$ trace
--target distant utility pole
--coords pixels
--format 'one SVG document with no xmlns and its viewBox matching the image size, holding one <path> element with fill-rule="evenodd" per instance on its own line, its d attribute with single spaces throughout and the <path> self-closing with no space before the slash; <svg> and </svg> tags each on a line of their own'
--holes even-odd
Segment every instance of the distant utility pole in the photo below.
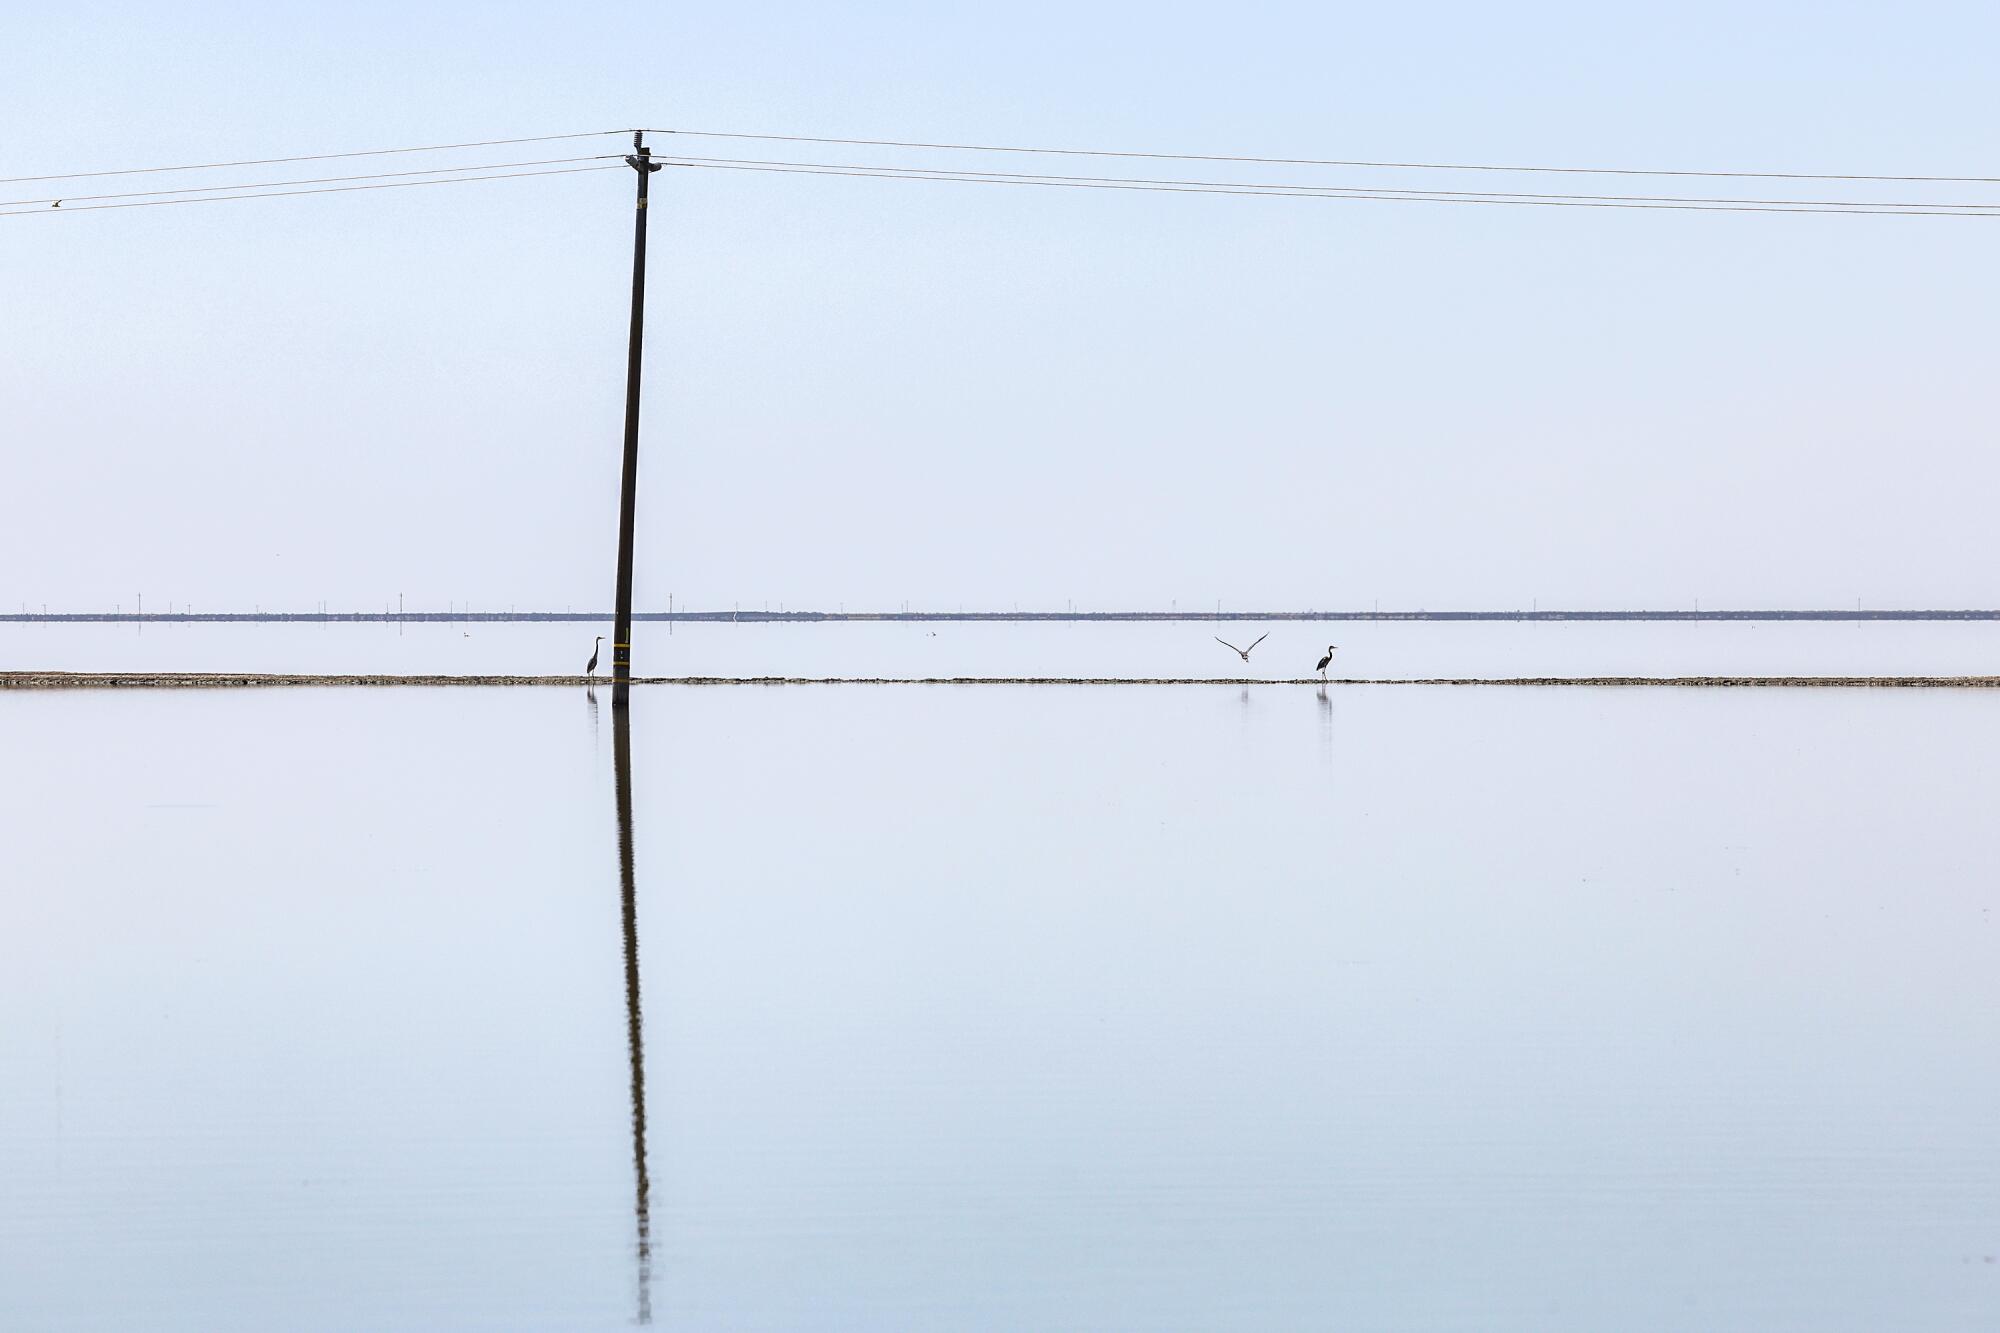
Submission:
<svg viewBox="0 0 2000 1333">
<path fill-rule="evenodd" d="M 614 709 L 627 705 L 631 667 L 630 656 L 636 471 L 638 460 L 645 283 L 648 189 L 650 174 L 661 167 L 650 160 L 650 150 L 643 145 L 643 132 L 634 132 L 635 154 L 624 159 L 636 172 L 637 178 L 626 415 L 624 431 L 612 668 Z"/>
</svg>

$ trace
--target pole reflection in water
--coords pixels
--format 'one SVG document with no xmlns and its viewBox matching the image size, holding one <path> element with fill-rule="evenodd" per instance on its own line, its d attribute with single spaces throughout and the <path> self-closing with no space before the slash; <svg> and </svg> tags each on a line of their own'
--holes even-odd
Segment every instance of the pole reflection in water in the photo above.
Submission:
<svg viewBox="0 0 2000 1333">
<path fill-rule="evenodd" d="M 649 1195 L 646 1140 L 645 1081 L 635 885 L 630 764 L 631 752 L 629 705 L 614 697 L 612 710 L 622 918 L 635 1189 L 634 1204 L 636 1235 L 638 1324 L 651 1323 L 651 1273 Z"/>
</svg>

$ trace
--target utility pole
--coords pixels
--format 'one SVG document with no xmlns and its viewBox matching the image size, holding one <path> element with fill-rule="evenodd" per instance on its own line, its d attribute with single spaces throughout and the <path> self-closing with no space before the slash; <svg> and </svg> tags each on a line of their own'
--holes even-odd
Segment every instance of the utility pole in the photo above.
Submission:
<svg viewBox="0 0 2000 1333">
<path fill-rule="evenodd" d="M 643 132 L 634 131 L 635 154 L 624 158 L 637 176 L 627 395 L 623 448 L 613 654 L 613 709 L 627 705 L 631 667 L 630 655 L 636 472 L 638 460 L 646 257 L 648 188 L 650 174 L 660 169 L 643 143 Z"/>
</svg>

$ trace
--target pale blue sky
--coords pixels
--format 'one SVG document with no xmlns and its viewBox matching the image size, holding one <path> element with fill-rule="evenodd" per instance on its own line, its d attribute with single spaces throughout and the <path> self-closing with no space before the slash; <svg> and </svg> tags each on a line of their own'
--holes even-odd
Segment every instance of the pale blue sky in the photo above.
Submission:
<svg viewBox="0 0 2000 1333">
<path fill-rule="evenodd" d="M 1062 605 L 1386 606 L 2000 604 L 2000 563 L 1991 559 L 1999 219 L 1712 216 L 1093 193 L 667 171 L 657 178 L 639 583 L 641 605 Z M 0 51 L 0 176 L 649 125 L 1273 155 L 2000 175 L 1991 65 L 2000 11 L 1966 5 L 1118 5 L 16 6 Z M 1 604 L 264 606 L 431 604 L 606 606 L 610 599 L 629 255 L 629 173 L 0 221 Z M 1244 178 L 1393 183 L 1389 174 L 1262 167 Z M 1884 197 L 2000 199 L 2000 187 L 1886 187 Z"/>
</svg>

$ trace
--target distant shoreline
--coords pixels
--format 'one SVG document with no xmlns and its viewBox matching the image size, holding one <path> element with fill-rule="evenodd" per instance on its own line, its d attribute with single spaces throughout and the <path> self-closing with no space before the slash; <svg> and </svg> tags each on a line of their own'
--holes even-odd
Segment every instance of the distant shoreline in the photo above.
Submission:
<svg viewBox="0 0 2000 1333">
<path fill-rule="evenodd" d="M 1339 678 L 1141 677 L 685 677 L 633 677 L 630 685 L 699 687 L 866 686 L 966 687 L 970 686 L 1305 687 L 1482 687 L 1809 688 L 2000 689 L 2000 676 L 1679 676 Z M 390 687 L 611 687 L 608 678 L 567 675 L 429 675 L 0 671 L 0 692 L 20 690 Z"/>
<path fill-rule="evenodd" d="M 716 611 L 634 612 L 633 621 L 646 623 L 1007 622 L 1125 623 L 1132 622 L 1901 622 L 2000 621 L 1999 609 L 1858 610 L 1758 610 L 1300 611 L 974 611 L 940 612 Z M 613 623 L 612 612 L 535 611 L 259 612 L 146 613 L 89 612 L 0 613 L 0 623 L 51 624 L 104 623 L 167 624 L 247 623 L 372 624 L 489 623 Z"/>
</svg>

